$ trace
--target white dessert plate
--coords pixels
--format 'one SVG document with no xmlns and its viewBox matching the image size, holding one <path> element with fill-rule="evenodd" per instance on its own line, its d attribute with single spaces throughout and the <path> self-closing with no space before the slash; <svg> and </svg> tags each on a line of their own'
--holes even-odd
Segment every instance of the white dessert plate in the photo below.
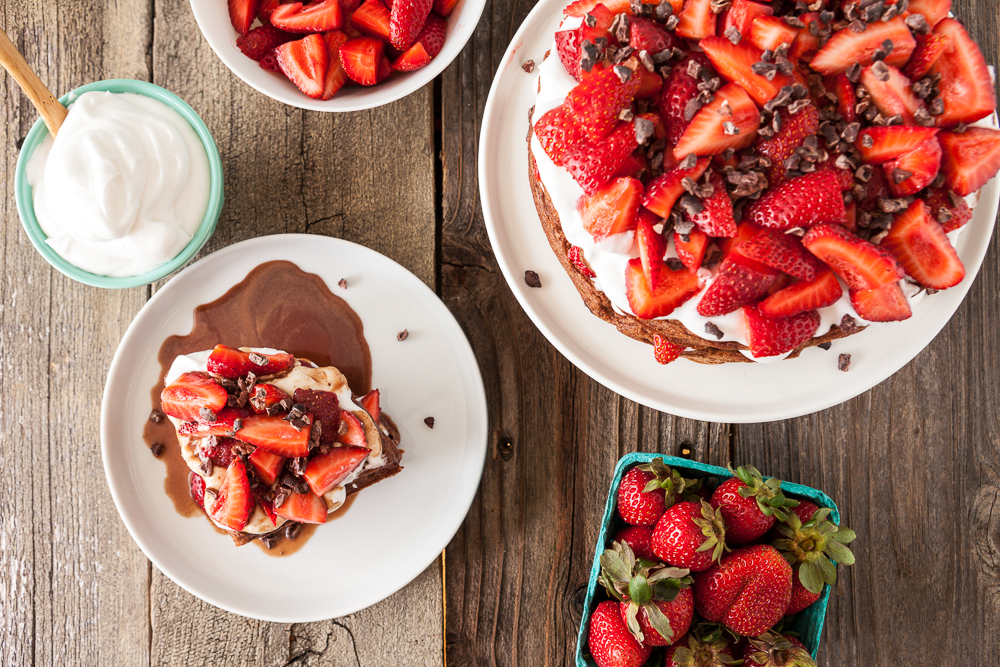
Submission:
<svg viewBox="0 0 1000 667">
<path fill-rule="evenodd" d="M 211 254 L 174 276 L 141 310 L 125 334 L 112 361 L 102 403 L 101 426 L 102 455 L 108 483 L 118 511 L 135 541 L 157 568 L 190 593 L 222 609 L 262 620 L 285 623 L 314 621 L 347 615 L 373 604 L 404 587 L 438 557 L 462 523 L 479 485 L 487 442 L 487 403 L 477 361 L 458 323 L 437 296 L 411 272 L 377 252 L 346 241 L 315 235 L 276 235 L 245 241 Z M 164 491 L 165 466 L 143 445 L 142 430 L 151 409 L 149 395 L 160 371 L 156 356 L 166 336 L 191 332 L 194 307 L 217 299 L 263 261 L 290 260 L 305 271 L 317 274 L 360 315 L 372 356 L 373 386 L 380 388 L 383 407 L 400 428 L 403 472 L 360 492 L 346 514 L 319 528 L 301 550 L 286 557 L 270 557 L 254 544 L 238 548 L 202 516 L 183 518 Z M 433 430 L 422 421 L 429 416 L 436 418 Z M 336 286 L 342 277 L 349 282 L 346 291 Z M 398 342 L 397 334 L 407 328 L 409 337 Z"/>
<path fill-rule="evenodd" d="M 914 306 L 914 316 L 905 322 L 871 327 L 846 339 L 834 342 L 831 350 L 806 349 L 798 359 L 773 363 L 702 365 L 682 359 L 663 367 L 654 361 L 651 346 L 632 340 L 589 312 L 549 245 L 538 218 L 529 186 L 527 152 L 528 115 L 537 91 L 537 72 L 527 73 L 521 67 L 527 59 L 539 64 L 551 46 L 567 0 L 540 0 L 521 25 L 502 60 L 487 101 L 480 135 L 478 171 L 484 218 L 499 265 L 516 298 L 543 335 L 577 367 L 603 385 L 636 402 L 678 416 L 714 422 L 751 423 L 788 419 L 822 410 L 855 397 L 889 377 L 921 352 L 947 323 L 970 288 L 986 254 L 997 214 L 1000 186 L 996 178 L 984 187 L 972 218 L 956 247 L 968 273 L 962 284 L 924 299 Z M 524 272 L 529 269 L 539 274 L 543 287 L 536 290 L 525 285 Z M 852 366 L 847 373 L 838 370 L 838 354 L 852 354 Z"/>
</svg>

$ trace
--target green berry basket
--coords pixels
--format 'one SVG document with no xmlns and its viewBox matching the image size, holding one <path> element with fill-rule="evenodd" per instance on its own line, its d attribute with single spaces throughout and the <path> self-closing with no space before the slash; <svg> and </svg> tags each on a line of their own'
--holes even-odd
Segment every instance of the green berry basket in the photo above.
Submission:
<svg viewBox="0 0 1000 667">
<path fill-rule="evenodd" d="M 576 655 L 576 667 L 597 667 L 586 649 L 589 622 L 599 588 L 600 557 L 614 535 L 627 525 L 616 513 L 618 491 L 623 475 L 634 466 L 648 463 L 657 458 L 662 458 L 667 466 L 676 469 L 689 478 L 701 478 L 716 477 L 721 483 L 734 475 L 727 469 L 681 458 L 648 453 L 632 453 L 621 458 L 617 464 L 607 500 L 593 560 L 577 642 Z M 797 633 L 815 660 L 817 655 L 825 618 L 831 588 L 825 584 L 820 598 L 812 605 L 796 615 L 792 624 L 784 629 Z M 833 510 L 827 520 L 840 526 L 840 515 L 836 504 L 822 491 L 796 483 L 782 482 L 781 489 L 792 498 L 809 500 L 822 508 L 829 508 Z"/>
</svg>

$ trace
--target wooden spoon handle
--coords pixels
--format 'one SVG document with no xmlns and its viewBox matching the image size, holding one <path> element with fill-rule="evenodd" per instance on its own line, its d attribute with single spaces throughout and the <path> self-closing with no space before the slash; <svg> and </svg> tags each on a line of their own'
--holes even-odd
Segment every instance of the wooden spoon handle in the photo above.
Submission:
<svg viewBox="0 0 1000 667">
<path fill-rule="evenodd" d="M 29 66 L 22 55 L 13 44 L 4 31 L 0 28 L 0 63 L 15 80 L 38 111 L 52 135 L 56 135 L 68 112 L 66 108 L 58 101 Z"/>
</svg>

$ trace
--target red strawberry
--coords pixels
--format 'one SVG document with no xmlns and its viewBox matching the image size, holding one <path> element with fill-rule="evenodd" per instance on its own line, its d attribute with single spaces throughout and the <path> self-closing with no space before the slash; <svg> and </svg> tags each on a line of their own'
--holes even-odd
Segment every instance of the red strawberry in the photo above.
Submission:
<svg viewBox="0 0 1000 667">
<path fill-rule="evenodd" d="M 717 16 L 711 7 L 711 0 L 687 0 L 678 16 L 679 22 L 675 30 L 678 35 L 684 38 L 697 41 L 715 35 Z"/>
<path fill-rule="evenodd" d="M 855 144 L 865 162 L 873 164 L 880 164 L 898 158 L 907 153 L 911 152 L 937 135 L 939 131 L 937 128 L 931 128 L 915 126 L 898 125 L 894 126 L 879 126 L 866 128 L 860 132 Z"/>
<path fill-rule="evenodd" d="M 663 260 L 666 250 L 666 243 L 662 235 L 656 232 L 648 220 L 643 219 L 638 222 L 636 229 L 636 241 L 639 251 L 644 274 L 651 289 L 655 291 L 658 285 L 658 280 L 661 269 L 665 266 Z"/>
<path fill-rule="evenodd" d="M 808 281 L 814 280 L 823 268 L 822 264 L 802 246 L 801 241 L 795 236 L 771 230 L 765 229 L 751 239 L 741 244 L 737 251 L 744 256 L 796 278 Z"/>
<path fill-rule="evenodd" d="M 438 16 L 446 18 L 452 13 L 459 0 L 434 0 L 432 7 L 434 13 Z"/>
<path fill-rule="evenodd" d="M 890 189 L 896 197 L 904 197 L 915 194 L 929 185 L 937 176 L 940 170 L 942 158 L 942 148 L 937 138 L 932 138 L 913 151 L 906 154 L 897 159 L 886 163 L 882 166 L 888 182 Z"/>
<path fill-rule="evenodd" d="M 351 16 L 350 23 L 354 28 L 368 36 L 376 38 L 386 42 L 390 41 L 390 12 L 380 0 L 365 0 Z"/>
<path fill-rule="evenodd" d="M 597 242 L 609 236 L 633 230 L 636 225 L 636 217 L 643 191 L 642 182 L 633 178 L 625 177 L 612 180 L 592 195 L 586 195 L 580 199 L 579 206 L 584 228 Z"/>
<path fill-rule="evenodd" d="M 202 510 L 204 510 L 204 499 L 206 486 L 202 476 L 192 471 L 188 474 L 189 492 L 191 497 Z"/>
<path fill-rule="evenodd" d="M 668 315 L 675 309 L 700 291 L 699 281 L 696 273 L 686 270 L 673 271 L 664 267 L 659 274 L 657 290 L 651 290 L 646 279 L 640 258 L 634 258 L 629 261 L 626 270 L 626 293 L 632 312 L 641 319 L 652 319 Z"/>
<path fill-rule="evenodd" d="M 881 241 L 881 245 L 889 249 L 898 260 L 907 274 L 923 286 L 939 290 L 955 286 L 965 278 L 965 269 L 954 248 L 948 239 L 940 223 L 933 219 L 923 201 L 918 199 L 905 211 L 896 216 L 887 236 Z"/>
<path fill-rule="evenodd" d="M 779 517 L 786 521 L 785 507 L 794 507 L 795 502 L 786 498 L 781 489 L 781 481 L 774 478 L 765 481 L 758 470 L 751 466 L 736 468 L 734 475 L 718 486 L 709 501 L 712 507 L 720 510 L 727 527 L 726 536 L 728 544 L 743 544 L 753 541 L 766 533 Z"/>
<path fill-rule="evenodd" d="M 773 9 L 770 5 L 750 0 L 734 0 L 726 12 L 721 26 L 718 32 L 719 36 L 725 36 L 727 30 L 731 27 L 735 27 L 745 39 L 750 35 L 752 25 L 758 17 L 773 15 Z"/>
<path fill-rule="evenodd" d="M 808 228 L 821 223 L 833 223 L 842 224 L 846 222 L 846 211 L 837 178 L 832 172 L 824 170 L 790 179 L 777 186 L 748 207 L 743 218 L 761 226 L 781 230 L 791 229 L 795 227 Z"/>
<path fill-rule="evenodd" d="M 201 420 L 203 409 L 215 415 L 227 406 L 228 396 L 226 390 L 207 374 L 199 372 L 190 372 L 181 375 L 161 392 L 161 408 L 163 412 L 172 417 L 185 421 Z"/>
<path fill-rule="evenodd" d="M 936 26 L 934 34 L 946 36 L 951 42 L 951 49 L 942 54 L 930 69 L 930 74 L 942 76 L 937 88 L 944 103 L 944 113 L 934 118 L 938 127 L 948 127 L 960 123 L 972 123 L 989 115 L 996 109 L 996 97 L 992 81 L 983 55 L 960 22 L 952 18 L 945 18 Z"/>
<path fill-rule="evenodd" d="M 750 240 L 763 231 L 763 227 L 744 221 L 737 225 L 737 234 L 735 237 L 720 239 L 718 243 L 724 257 L 728 257 L 733 251 L 744 243 Z"/>
<path fill-rule="evenodd" d="M 826 28 L 826 24 L 819 20 L 819 13 L 815 12 L 801 13 L 798 18 L 806 25 L 797 30 L 797 34 L 788 56 L 795 61 L 804 57 L 811 58 L 818 50 L 823 45 L 819 33 Z"/>
<path fill-rule="evenodd" d="M 412 46 L 392 62 L 392 69 L 396 71 L 404 72 L 417 70 L 429 64 L 432 59 L 422 44 L 416 41 Z"/>
<path fill-rule="evenodd" d="M 897 282 L 903 275 L 902 271 L 894 257 L 885 249 L 870 243 L 851 233 L 842 226 L 833 224 L 824 224 L 814 227 L 801 239 L 806 248 L 832 269 L 854 290 L 874 289 L 884 285 Z"/>
<path fill-rule="evenodd" d="M 693 481 L 684 479 L 677 471 L 666 466 L 660 457 L 650 463 L 634 467 L 627 471 L 620 482 L 617 497 L 618 511 L 623 520 L 631 525 L 646 526 L 653 526 L 668 507 L 678 500 L 685 489 L 695 485 Z"/>
<path fill-rule="evenodd" d="M 379 80 L 379 67 L 383 59 L 384 43 L 378 39 L 371 37 L 360 37 L 346 41 L 340 48 L 339 53 L 342 65 L 349 78 L 357 83 L 366 86 L 375 85 Z M 367 0 L 372 3 L 377 0 Z"/>
<path fill-rule="evenodd" d="M 593 74 L 571 90 L 566 98 L 565 104 L 573 113 L 579 126 L 591 140 L 597 141 L 607 136 L 616 126 L 621 110 L 630 105 L 641 83 L 641 78 L 633 72 L 628 81 L 622 82 L 613 69 L 608 69 Z"/>
<path fill-rule="evenodd" d="M 304 5 L 298 2 L 279 5 L 271 14 L 270 21 L 276 27 L 287 32 L 296 33 L 319 33 L 340 28 L 343 24 L 344 18 L 339 0 L 322 0 Z"/>
<path fill-rule="evenodd" d="M 855 532 L 846 527 L 835 525 L 826 519 L 832 511 L 828 508 L 817 508 L 804 523 L 797 513 L 789 513 L 785 524 L 776 526 L 779 537 L 773 543 L 782 553 L 786 561 L 794 567 L 792 595 L 786 613 L 795 613 L 813 603 L 822 592 L 824 584 L 832 585 L 836 583 L 836 563 L 848 565 L 855 563 L 854 554 L 845 546 L 856 538 Z"/>
<path fill-rule="evenodd" d="M 915 37 L 917 46 L 903 72 L 911 81 L 916 81 L 926 75 L 942 54 L 950 48 L 950 38 L 944 34 L 931 34 L 925 35 L 917 34 Z"/>
<path fill-rule="evenodd" d="M 772 627 L 782 616 L 787 607 L 791 592 L 791 567 L 772 546 L 756 545 L 735 551 L 723 557 L 720 564 L 709 570 L 695 575 L 694 592 L 696 609 L 701 616 L 710 621 L 722 622 L 733 632 L 747 636 L 758 636 Z"/>
<path fill-rule="evenodd" d="M 340 422 L 341 411 L 337 395 L 332 392 L 299 388 L 295 390 L 294 402 L 303 406 L 306 412 L 313 414 L 313 424 L 319 424 L 320 433 L 318 440 L 320 444 L 332 445 L 336 441 Z"/>
<path fill-rule="evenodd" d="M 255 504 L 255 500 L 251 490 L 244 463 L 241 459 L 237 458 L 230 463 L 227 469 L 225 478 L 219 490 L 218 495 L 211 507 L 209 513 L 214 522 L 230 530 L 239 531 L 244 528 Z"/>
<path fill-rule="evenodd" d="M 942 223 L 943 228 L 946 233 L 962 227 L 969 222 L 972 216 L 972 212 L 965 199 L 944 188 L 929 189 L 924 201 L 932 218 Z"/>
<path fill-rule="evenodd" d="M 943 132 L 938 136 L 943 150 L 942 170 L 945 175 L 947 187 L 960 196 L 966 196 L 977 191 L 996 175 L 1000 167 L 1000 130 L 989 128 L 972 127 L 961 133 Z"/>
<path fill-rule="evenodd" d="M 235 460 L 239 458 L 232 448 L 239 445 L 239 442 L 232 438 L 224 437 L 219 439 L 215 445 L 210 447 L 206 447 L 203 451 L 204 456 L 210 460 L 216 467 L 227 468 Z"/>
<path fill-rule="evenodd" d="M 687 218 L 696 224 L 699 229 L 709 236 L 716 237 L 731 237 L 736 235 L 737 229 L 734 218 L 733 203 L 726 189 L 725 184 L 719 172 L 713 171 L 708 179 L 714 190 L 713 196 L 700 200 L 702 209 L 699 213 L 687 214 Z"/>
<path fill-rule="evenodd" d="M 186 422 L 177 429 L 180 434 L 199 437 L 211 435 L 219 437 L 230 436 L 241 428 L 242 420 L 249 414 L 249 410 L 243 409 L 226 407 L 219 411 L 214 419 L 202 419 Z"/>
<path fill-rule="evenodd" d="M 785 318 L 832 305 L 842 297 L 843 290 L 835 274 L 824 265 L 812 281 L 800 280 L 774 293 L 759 304 L 758 309 L 761 315 L 770 318 Z"/>
<path fill-rule="evenodd" d="M 293 521 L 312 524 L 324 524 L 327 519 L 327 507 L 323 500 L 310 491 L 305 493 L 291 493 L 280 506 L 274 507 L 274 511 L 277 515 Z"/>
<path fill-rule="evenodd" d="M 722 667 L 740 662 L 733 658 L 738 655 L 725 639 L 721 638 L 722 633 L 713 633 L 706 637 L 699 637 L 694 633 L 690 633 L 666 649 L 664 656 L 664 667 Z"/>
<path fill-rule="evenodd" d="M 277 60 L 277 56 L 276 51 L 272 50 L 267 53 L 260 59 L 259 64 L 261 68 L 275 72 L 284 75 Z"/>
<path fill-rule="evenodd" d="M 621 616 L 618 602 L 607 600 L 599 604 L 590 616 L 588 635 L 588 647 L 591 655 L 598 667 L 641 667 L 651 655 L 652 647 L 641 644 L 630 633 Z"/>
<path fill-rule="evenodd" d="M 858 186 L 864 189 L 865 193 L 862 199 L 858 201 L 858 208 L 863 211 L 870 212 L 874 211 L 878 206 L 879 199 L 888 198 L 892 196 L 886 179 L 881 169 L 876 169 L 872 171 L 870 180 L 866 183 L 858 183 Z"/>
<path fill-rule="evenodd" d="M 756 358 L 775 356 L 792 351 L 815 335 L 820 324 L 820 315 L 815 311 L 803 312 L 793 316 L 778 318 L 767 317 L 756 308 L 747 306 L 742 309 L 751 354 Z"/>
<path fill-rule="evenodd" d="M 653 343 L 655 360 L 662 365 L 668 364 L 680 358 L 685 348 L 663 337 L 659 334 L 654 334 L 654 339 Z"/>
<path fill-rule="evenodd" d="M 701 53 L 691 53 L 679 62 L 672 70 L 670 77 L 662 87 L 659 104 L 660 110 L 667 128 L 667 137 L 669 145 L 676 145 L 685 130 L 693 117 L 693 112 L 687 118 L 685 112 L 691 100 L 697 97 L 700 92 L 697 87 L 700 82 L 699 78 L 692 77 L 688 73 L 689 63 L 693 61 L 703 68 L 711 68 L 711 64 L 706 56 Z"/>
<path fill-rule="evenodd" d="M 793 566 L 792 586 L 792 590 L 789 604 L 785 611 L 785 616 L 797 613 L 810 606 L 818 600 L 821 594 L 808 591 L 802 584 L 799 578 L 800 565 Z"/>
<path fill-rule="evenodd" d="M 257 448 L 248 456 L 248 461 L 254 468 L 258 476 L 267 486 L 271 486 L 276 481 L 284 466 L 286 458 L 268 451 L 262 448 Z"/>
<path fill-rule="evenodd" d="M 358 417 L 349 412 L 343 411 L 340 414 L 340 423 L 337 430 L 337 442 L 357 447 L 367 447 L 368 445 L 364 427 Z"/>
<path fill-rule="evenodd" d="M 291 369 L 294 364 L 294 356 L 283 352 L 268 354 L 249 352 L 223 345 L 217 345 L 208 358 L 207 369 L 210 373 L 229 379 L 236 379 L 244 376 L 251 372 L 259 377 L 267 375 L 275 375 Z"/>
<path fill-rule="evenodd" d="M 706 570 L 719 561 L 725 548 L 724 540 L 726 528 L 722 515 L 704 501 L 696 502 L 686 501 L 674 505 L 665 511 L 657 523 L 652 535 L 652 548 L 657 557 L 669 565 L 688 569 L 693 572 Z"/>
<path fill-rule="evenodd" d="M 883 60 L 887 64 L 898 68 L 905 65 L 916 46 L 915 40 L 901 15 L 886 22 L 879 21 L 867 24 L 864 32 L 856 33 L 849 27 L 845 27 L 833 34 L 827 42 L 809 63 L 812 68 L 821 74 L 828 75 L 844 73 L 855 63 L 860 63 L 863 67 L 873 64 L 875 53 L 882 49 L 882 45 L 887 39 L 893 43 L 892 52 Z"/>
<path fill-rule="evenodd" d="M 915 125 L 918 111 L 925 108 L 924 103 L 913 93 L 910 80 L 903 75 L 897 68 L 877 63 L 867 67 L 862 71 L 860 83 L 865 86 L 871 95 L 872 100 L 881 114 L 887 118 L 900 115 L 905 125 Z M 887 80 L 882 81 L 876 71 L 880 72 Z"/>
<path fill-rule="evenodd" d="M 859 316 L 865 320 L 873 322 L 889 322 L 900 321 L 910 318 L 912 314 L 909 304 L 898 283 L 891 283 L 878 288 L 863 290 L 849 290 L 852 305 Z"/>
<path fill-rule="evenodd" d="M 310 488 L 317 496 L 321 496 L 340 484 L 363 463 L 370 453 L 371 449 L 349 446 L 331 448 L 326 454 L 318 454 L 310 458 L 303 477 Z"/>
<path fill-rule="evenodd" d="M 717 92 L 714 101 L 702 107 L 694 117 L 679 140 L 674 150 L 675 159 L 681 160 L 688 155 L 693 153 L 699 156 L 720 154 L 729 148 L 739 150 L 751 144 L 760 125 L 760 114 L 757 107 L 740 85 L 728 84 Z"/>
<path fill-rule="evenodd" d="M 929 25 L 933 27 L 937 25 L 940 21 L 948 16 L 952 6 L 952 0 L 910 0 L 908 7 L 909 14 L 922 14 L 926 19 Z"/>
<path fill-rule="evenodd" d="M 583 189 L 585 194 L 592 195 L 609 180 L 610 176 L 621 166 L 637 146 L 633 123 L 620 122 L 610 134 L 602 140 L 595 142 L 584 140 L 563 152 L 564 166 Z"/>
<path fill-rule="evenodd" d="M 750 667 L 782 667 L 786 666 L 807 667 L 815 667 L 816 663 L 802 644 L 797 639 L 772 632 L 767 632 L 758 637 L 748 639 L 743 651 L 744 664 Z"/>
<path fill-rule="evenodd" d="M 329 57 L 325 41 L 321 35 L 311 34 L 300 40 L 286 43 L 275 49 L 278 63 L 283 73 L 306 95 L 315 99 L 322 99 L 325 87 L 325 79 L 329 63 Z"/>
<path fill-rule="evenodd" d="M 428 16 L 423 28 L 416 38 L 415 43 L 421 44 L 431 59 L 437 56 L 443 47 L 446 35 L 448 23 L 438 15 L 432 13 Z"/>
<path fill-rule="evenodd" d="M 703 232 L 696 230 L 692 230 L 688 236 L 689 241 L 684 241 L 684 237 L 675 231 L 673 236 L 675 247 L 678 257 L 685 266 L 690 270 L 695 272 L 701 267 L 709 241 L 709 237 Z"/>
<path fill-rule="evenodd" d="M 433 0 L 393 0 L 390 15 L 390 44 L 399 51 L 404 51 L 410 47 L 420 33 L 432 9 Z"/>
<path fill-rule="evenodd" d="M 380 419 L 381 412 L 380 403 L 380 391 L 377 389 L 373 389 L 358 401 L 361 406 L 371 416 L 373 423 L 378 424 Z"/>
<path fill-rule="evenodd" d="M 771 80 L 753 72 L 752 67 L 755 63 L 760 62 L 763 51 L 746 40 L 735 45 L 726 38 L 713 36 L 702 40 L 699 44 L 705 51 L 718 73 L 725 78 L 740 85 L 758 105 L 762 106 L 775 97 L 782 88 L 793 83 L 792 77 L 779 73 Z"/>
<path fill-rule="evenodd" d="M 611 43 L 614 38 L 608 30 L 594 26 L 583 25 L 571 30 L 556 31 L 555 38 L 557 52 L 565 70 L 578 81 L 582 81 L 591 75 L 606 69 L 603 62 L 595 63 L 589 72 L 581 69 L 581 49 L 583 42 L 588 41 L 596 45 L 601 38 Z"/>
<path fill-rule="evenodd" d="M 775 51 L 783 44 L 792 45 L 798 35 L 798 30 L 787 23 L 781 18 L 772 16 L 764 16 L 756 19 L 751 26 L 748 38 L 750 42 L 759 49 Z"/>
<path fill-rule="evenodd" d="M 635 17 L 630 20 L 630 31 L 629 44 L 637 51 L 645 50 L 651 55 L 674 48 L 676 41 L 672 35 L 660 24 L 650 19 Z"/>
<path fill-rule="evenodd" d="M 251 489 L 257 503 L 268 518 L 272 524 L 272 526 L 277 526 L 277 516 L 273 508 L 273 504 L 265 495 L 268 490 L 260 486 L 256 486 Z"/>
<path fill-rule="evenodd" d="M 837 98 L 837 112 L 843 116 L 845 122 L 849 123 L 854 122 L 857 118 L 856 108 L 857 102 L 857 95 L 854 86 L 845 74 L 837 74 L 827 85 L 827 89 L 831 91 Z"/>
<path fill-rule="evenodd" d="M 266 25 L 270 23 L 270 17 L 274 10 L 283 3 L 279 0 L 260 0 L 257 12 L 257 17 L 260 21 L 262 25 Z"/>
<path fill-rule="evenodd" d="M 290 422 L 286 421 L 280 416 L 256 415 L 247 417 L 243 423 L 243 427 L 237 434 L 239 440 L 263 448 L 276 454 L 288 457 L 301 457 L 309 454 L 309 441 L 312 419 L 312 415 L 308 413 L 307 418 L 310 423 L 300 430 L 296 430 Z"/>
<path fill-rule="evenodd" d="M 693 168 L 687 170 L 676 167 L 656 178 L 648 184 L 642 203 L 644 207 L 661 218 L 667 217 L 676 202 L 684 192 L 682 182 L 686 177 L 696 181 L 704 174 L 711 162 L 709 158 L 700 158 Z"/>
<path fill-rule="evenodd" d="M 572 112 L 563 104 L 548 111 L 540 117 L 534 126 L 534 131 L 544 151 L 557 166 L 562 166 L 564 162 L 564 153 L 583 139 L 584 135 L 573 117 Z"/>
<path fill-rule="evenodd" d="M 571 262 L 585 277 L 593 279 L 596 275 L 586 262 L 582 249 L 577 246 L 572 246 L 568 252 L 568 256 Z"/>
<path fill-rule="evenodd" d="M 733 252 L 721 262 L 715 278 L 703 295 L 696 311 L 704 317 L 714 317 L 730 313 L 745 305 L 753 302 L 765 294 L 777 278 L 779 272 Z"/>
<path fill-rule="evenodd" d="M 798 500 L 799 504 L 796 506 L 791 508 L 791 513 L 798 517 L 802 523 L 808 523 L 813 517 L 813 515 L 821 508 L 813 502 L 806 500 Z"/>
<path fill-rule="evenodd" d="M 236 46 L 248 57 L 256 61 L 260 60 L 278 46 L 288 41 L 294 37 L 268 24 L 259 26 L 236 39 Z"/>
<path fill-rule="evenodd" d="M 651 620 L 648 607 L 642 606 L 635 614 L 636 622 L 642 634 L 646 646 L 668 646 L 686 633 L 690 627 L 693 619 L 694 606 L 692 593 L 690 588 L 681 588 L 671 601 L 653 600 L 647 604 L 654 605 L 659 610 L 659 615 L 667 620 L 667 626 L 662 633 Z M 630 602 L 621 602 L 620 611 L 623 619 L 628 627 Z"/>
<path fill-rule="evenodd" d="M 324 91 L 321 99 L 328 100 L 344 86 L 349 78 L 340 61 L 339 49 L 348 39 L 347 35 L 337 29 L 323 34 L 327 47 L 329 61 L 326 76 L 324 80 Z"/>
<path fill-rule="evenodd" d="M 256 384 L 248 403 L 255 414 L 263 414 L 267 412 L 269 407 L 274 411 L 281 409 L 273 407 L 290 398 L 285 392 L 272 384 L 266 383 Z"/>
<path fill-rule="evenodd" d="M 612 541 L 624 543 L 630 547 L 637 558 L 639 558 L 655 562 L 658 558 L 652 549 L 651 541 L 654 529 L 650 526 L 629 526 L 620 530 L 614 537 Z"/>
<path fill-rule="evenodd" d="M 259 0 L 228 0 L 228 9 L 231 22 L 234 28 L 239 34 L 244 35 L 248 33 L 253 22 L 256 17 Z"/>
</svg>

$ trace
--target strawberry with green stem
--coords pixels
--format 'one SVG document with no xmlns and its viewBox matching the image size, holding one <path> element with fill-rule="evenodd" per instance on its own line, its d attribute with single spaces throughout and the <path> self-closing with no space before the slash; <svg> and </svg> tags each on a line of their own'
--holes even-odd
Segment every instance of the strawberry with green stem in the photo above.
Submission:
<svg viewBox="0 0 1000 667">
<path fill-rule="evenodd" d="M 855 561 L 854 555 L 846 545 L 856 538 L 855 532 L 849 528 L 833 524 L 828 518 L 832 510 L 828 508 L 820 508 L 814 512 L 808 521 L 803 522 L 797 513 L 789 512 L 781 525 L 775 527 L 782 537 L 774 542 L 774 546 L 781 552 L 783 557 L 796 571 L 793 580 L 792 596 L 786 614 L 795 613 L 815 602 L 821 593 L 824 583 L 832 586 L 836 581 L 836 562 L 851 566 Z"/>
<path fill-rule="evenodd" d="M 683 478 L 679 472 L 666 466 L 662 458 L 657 458 L 649 463 L 634 467 L 623 476 L 618 492 L 618 511 L 622 518 L 631 525 L 640 525 L 653 526 L 668 507 L 672 506 L 685 492 L 697 489 L 701 482 Z"/>
<path fill-rule="evenodd" d="M 715 510 L 703 499 L 700 503 L 687 501 L 676 504 L 666 510 L 657 523 L 652 536 L 652 548 L 655 554 L 665 562 L 673 566 L 686 568 L 692 571 L 703 571 L 717 563 L 727 548 L 725 544 L 725 524 L 720 510 Z"/>
<path fill-rule="evenodd" d="M 748 638 L 748 642 L 744 649 L 743 655 L 745 667 L 816 667 L 816 663 L 802 644 L 793 638 L 785 636 L 776 632 L 766 632 L 755 638 Z"/>
<path fill-rule="evenodd" d="M 712 632 L 706 633 L 701 631 L 710 624 L 702 623 L 685 637 L 668 648 L 664 655 L 664 667 L 724 667 L 730 665 L 738 665 L 742 662 L 735 657 L 732 642 L 723 636 L 723 626 L 714 626 Z"/>
<path fill-rule="evenodd" d="M 710 502 L 713 507 L 721 510 L 727 528 L 726 537 L 728 542 L 735 545 L 746 544 L 765 534 L 774 524 L 777 518 L 784 521 L 788 518 L 785 510 L 797 506 L 797 501 L 785 497 L 781 490 L 781 481 L 775 478 L 764 480 L 760 472 L 752 466 L 730 469 L 734 476 L 722 483 L 713 494 Z"/>
</svg>

